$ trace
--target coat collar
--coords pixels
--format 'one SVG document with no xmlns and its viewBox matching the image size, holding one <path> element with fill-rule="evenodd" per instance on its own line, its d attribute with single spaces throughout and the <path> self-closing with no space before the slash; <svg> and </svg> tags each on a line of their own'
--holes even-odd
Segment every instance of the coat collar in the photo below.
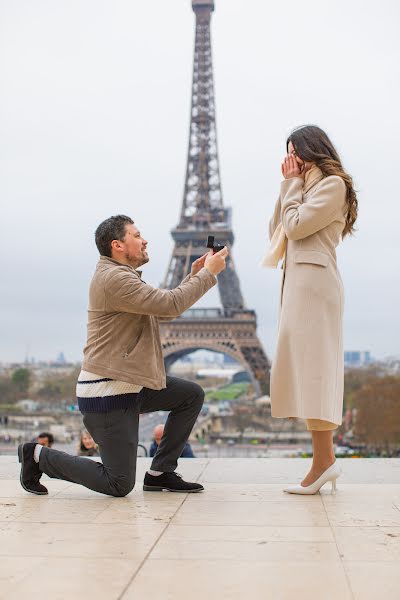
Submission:
<svg viewBox="0 0 400 600">
<path fill-rule="evenodd" d="M 105 256 L 101 255 L 100 258 L 100 263 L 108 263 L 113 264 L 119 266 L 123 266 L 132 271 L 136 273 L 139 277 L 141 280 L 142 272 L 143 271 L 135 269 L 129 265 L 128 265 L 121 263 L 110 257 Z"/>
<path fill-rule="evenodd" d="M 315 185 L 320 181 L 322 180 L 324 176 L 321 170 L 315 164 L 307 173 L 306 172 L 303 192 L 306 193 Z"/>
</svg>

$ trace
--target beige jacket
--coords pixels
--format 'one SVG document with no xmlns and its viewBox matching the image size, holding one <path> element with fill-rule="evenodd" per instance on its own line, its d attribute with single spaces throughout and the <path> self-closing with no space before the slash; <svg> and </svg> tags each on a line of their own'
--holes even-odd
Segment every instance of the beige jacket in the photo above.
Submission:
<svg viewBox="0 0 400 600">
<path fill-rule="evenodd" d="M 345 183 L 340 177 L 332 176 L 324 178 L 320 170 L 315 167 L 304 182 L 298 177 L 282 181 L 281 191 L 270 225 L 271 238 L 280 222 L 287 237 L 287 243 L 284 263 L 279 326 L 276 352 L 271 371 L 271 393 L 272 415 L 276 417 L 292 417 L 321 419 L 338 424 L 342 422 L 343 380 L 344 376 L 342 327 L 344 296 L 342 281 L 336 263 L 336 250 L 344 227 L 347 208 Z"/>
<path fill-rule="evenodd" d="M 158 289 L 151 286 L 142 281 L 139 272 L 108 257 L 101 256 L 90 286 L 89 297 L 87 336 L 87 343 L 84 349 L 83 369 L 107 377 L 159 390 L 166 387 L 166 378 L 159 331 L 158 320 L 165 318 L 172 319 L 179 316 L 196 302 L 211 288 L 217 283 L 217 278 L 204 268 L 194 276 L 188 275 L 178 287 L 172 290 Z"/>
</svg>

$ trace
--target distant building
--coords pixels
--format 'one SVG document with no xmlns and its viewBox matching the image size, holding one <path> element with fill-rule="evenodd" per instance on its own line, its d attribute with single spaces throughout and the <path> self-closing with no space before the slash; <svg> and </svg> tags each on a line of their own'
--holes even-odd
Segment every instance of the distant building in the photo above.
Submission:
<svg viewBox="0 0 400 600">
<path fill-rule="evenodd" d="M 344 351 L 344 362 L 345 366 L 352 367 L 358 367 L 367 365 L 371 363 L 371 356 L 369 351 Z"/>
<path fill-rule="evenodd" d="M 242 383 L 246 382 L 251 383 L 252 381 L 251 377 L 249 372 L 241 370 L 235 373 L 232 378 L 232 383 Z"/>
<path fill-rule="evenodd" d="M 191 354 L 186 354 L 188 355 L 184 355 L 179 359 L 184 363 L 192 363 L 192 359 L 190 355 Z"/>
<path fill-rule="evenodd" d="M 388 375 L 392 375 L 396 376 L 400 374 L 400 357 L 398 356 L 389 356 L 379 362 L 379 366 L 384 369 L 384 370 Z"/>
<path fill-rule="evenodd" d="M 197 370 L 196 375 L 199 379 L 208 378 L 225 379 L 231 381 L 238 369 L 229 369 L 207 368 L 202 368 Z"/>
<path fill-rule="evenodd" d="M 223 363 L 227 365 L 230 365 L 237 364 L 237 361 L 233 358 L 230 356 L 225 354 L 224 356 L 223 354 Z"/>
<path fill-rule="evenodd" d="M 60 352 L 57 357 L 56 361 L 56 364 L 61 365 L 65 365 L 67 362 L 65 358 L 65 356 L 63 352 Z"/>
<path fill-rule="evenodd" d="M 37 410 L 39 408 L 40 404 L 39 402 L 34 401 L 30 399 L 23 399 L 16 402 L 16 406 L 27 412 L 33 412 Z"/>
</svg>

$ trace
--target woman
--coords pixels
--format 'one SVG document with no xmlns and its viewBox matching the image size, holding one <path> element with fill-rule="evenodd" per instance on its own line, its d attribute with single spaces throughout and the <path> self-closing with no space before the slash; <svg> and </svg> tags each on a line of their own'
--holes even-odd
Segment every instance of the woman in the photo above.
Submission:
<svg viewBox="0 0 400 600">
<path fill-rule="evenodd" d="M 333 443 L 333 432 L 342 422 L 344 371 L 343 357 L 342 324 L 344 298 L 342 281 L 337 267 L 335 249 L 341 238 L 353 233 L 358 204 L 351 177 L 344 171 L 339 157 L 327 135 L 317 126 L 305 126 L 294 130 L 287 140 L 287 155 L 282 164 L 283 181 L 280 194 L 269 227 L 272 251 L 280 253 L 284 259 L 281 295 L 281 309 L 276 354 L 271 373 L 271 392 L 272 416 L 281 418 L 288 417 L 304 418 L 312 434 L 313 460 L 311 469 L 300 485 L 285 489 L 288 493 L 314 494 L 328 481 L 332 481 L 332 493 L 336 488 L 336 480 L 340 474 L 340 467 L 336 464 Z M 264 264 L 270 264 L 267 257 Z"/>
<path fill-rule="evenodd" d="M 80 439 L 78 449 L 78 456 L 99 456 L 99 452 L 98 447 L 90 434 L 86 429 L 81 432 Z"/>
</svg>

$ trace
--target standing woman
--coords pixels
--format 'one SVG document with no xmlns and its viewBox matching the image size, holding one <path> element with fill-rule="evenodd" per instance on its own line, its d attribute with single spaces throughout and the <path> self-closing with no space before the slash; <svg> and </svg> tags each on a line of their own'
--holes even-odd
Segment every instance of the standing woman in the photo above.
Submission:
<svg viewBox="0 0 400 600">
<path fill-rule="evenodd" d="M 284 259 L 280 318 L 276 354 L 271 373 L 271 390 L 272 416 L 280 418 L 296 417 L 306 420 L 308 430 L 312 432 L 313 460 L 311 469 L 300 484 L 286 489 L 289 493 L 314 494 L 328 481 L 332 482 L 332 491 L 336 490 L 336 481 L 341 471 L 335 460 L 333 444 L 333 432 L 342 422 L 344 367 L 342 327 L 344 297 L 342 281 L 337 266 L 335 249 L 341 238 L 353 233 L 358 204 L 351 177 L 344 171 L 339 156 L 325 132 L 315 126 L 305 126 L 294 130 L 287 140 L 287 155 L 283 161 L 281 191 L 269 227 L 271 243 L 270 254 L 278 252 Z M 264 260 L 265 266 L 271 266 L 270 256 Z"/>
</svg>

